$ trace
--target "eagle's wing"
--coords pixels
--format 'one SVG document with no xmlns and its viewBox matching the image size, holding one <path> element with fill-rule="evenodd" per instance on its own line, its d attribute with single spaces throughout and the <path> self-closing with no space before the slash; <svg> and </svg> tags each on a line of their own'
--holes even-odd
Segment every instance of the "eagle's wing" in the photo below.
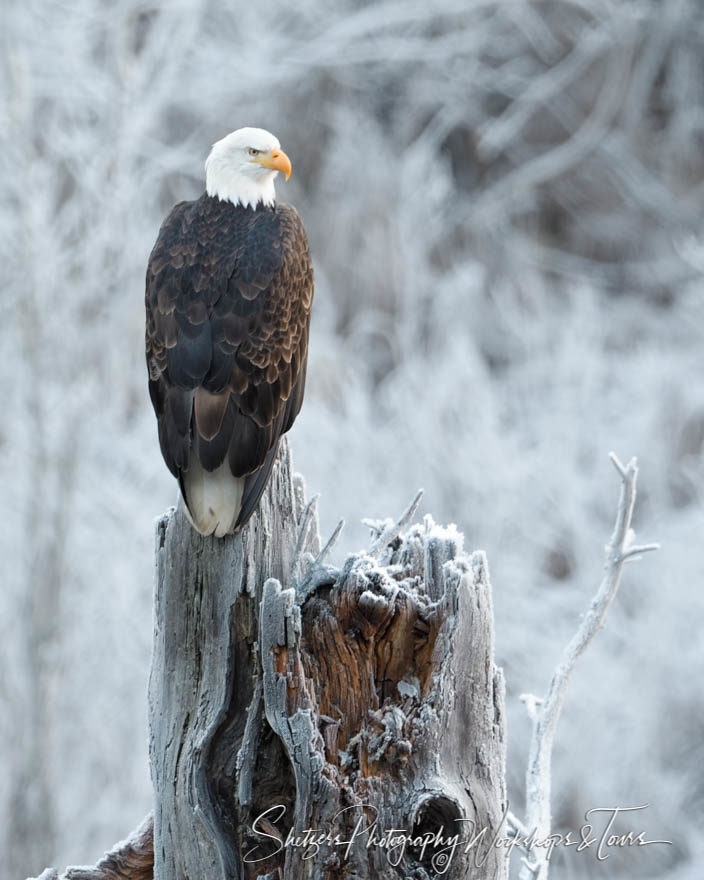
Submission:
<svg viewBox="0 0 704 880">
<path fill-rule="evenodd" d="M 298 213 L 288 205 L 261 211 L 242 210 L 205 197 L 197 202 L 177 204 L 163 225 L 148 264 L 146 291 L 147 321 L 146 345 L 151 399 L 158 419 L 160 444 L 165 461 L 184 489 L 184 478 L 195 456 L 204 470 L 212 473 L 226 461 L 233 476 L 246 478 L 237 526 L 244 524 L 258 504 L 274 460 L 280 436 L 290 428 L 301 407 L 305 383 L 309 321 L 313 291 L 313 273 L 305 233 Z"/>
</svg>

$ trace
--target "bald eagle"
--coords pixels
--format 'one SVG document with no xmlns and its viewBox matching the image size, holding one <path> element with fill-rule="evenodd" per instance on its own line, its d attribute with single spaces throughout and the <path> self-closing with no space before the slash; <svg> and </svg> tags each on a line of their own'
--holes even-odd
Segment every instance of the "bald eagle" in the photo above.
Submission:
<svg viewBox="0 0 704 880">
<path fill-rule="evenodd" d="M 275 202 L 274 180 L 279 171 L 290 177 L 291 164 L 275 136 L 261 129 L 243 127 L 214 144 L 206 162 L 206 191 L 198 200 L 178 203 L 164 221 L 149 259 L 146 276 L 146 352 L 151 400 L 156 414 L 161 451 L 168 468 L 178 480 L 188 519 L 200 534 L 221 537 L 242 527 L 254 512 L 268 480 L 281 436 L 291 427 L 302 405 L 306 374 L 309 323 L 313 292 L 313 270 L 303 223 L 294 207 Z"/>
</svg>

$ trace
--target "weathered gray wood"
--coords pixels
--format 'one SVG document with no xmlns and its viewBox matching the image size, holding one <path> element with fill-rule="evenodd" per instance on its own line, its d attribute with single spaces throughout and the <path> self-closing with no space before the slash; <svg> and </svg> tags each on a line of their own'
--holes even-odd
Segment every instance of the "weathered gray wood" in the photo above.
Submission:
<svg viewBox="0 0 704 880">
<path fill-rule="evenodd" d="M 154 650 L 150 683 L 150 754 L 155 794 L 154 840 L 156 880 L 249 880 L 256 877 L 286 880 L 347 880 L 445 877 L 502 880 L 506 861 L 489 843 L 505 808 L 503 679 L 494 665 L 491 594 L 484 555 L 465 556 L 455 529 L 439 529 L 430 519 L 400 532 L 391 521 L 377 524 L 369 553 L 350 556 L 341 570 L 311 564 L 320 550 L 314 505 L 305 510 L 302 482 L 293 483 L 288 445 L 284 442 L 259 510 L 243 533 L 221 540 L 197 536 L 179 511 L 171 511 L 158 523 Z M 368 844 L 388 828 L 417 837 L 441 828 L 445 837 L 459 833 L 462 839 L 442 873 L 442 847 L 428 844 L 423 855 L 408 842 L 399 865 L 400 849 Z M 316 853 L 308 846 L 281 846 L 290 833 L 301 844 L 310 828 L 350 842 L 346 846 L 324 841 Z M 475 831 L 489 829 L 475 849 L 464 852 L 473 822 Z M 485 864 L 473 868 L 476 849 Z"/>
</svg>

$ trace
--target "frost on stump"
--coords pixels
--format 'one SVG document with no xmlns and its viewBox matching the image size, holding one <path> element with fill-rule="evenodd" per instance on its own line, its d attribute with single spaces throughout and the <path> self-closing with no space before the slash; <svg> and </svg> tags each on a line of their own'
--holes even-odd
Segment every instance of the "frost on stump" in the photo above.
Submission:
<svg viewBox="0 0 704 880">
<path fill-rule="evenodd" d="M 491 594 L 484 555 L 463 556 L 461 536 L 453 529 L 438 528 L 428 516 L 421 525 L 409 526 L 416 502 L 399 522 L 373 523 L 370 551 L 350 556 L 339 570 L 325 563 L 329 545 L 320 552 L 315 501 L 305 506 L 302 482 L 292 476 L 288 443 L 284 442 L 259 510 L 243 533 L 221 540 L 197 536 L 180 511 L 170 511 L 158 522 L 154 650 L 150 683 L 150 757 L 155 790 L 154 875 L 157 880 L 259 878 L 290 880 L 345 880 L 448 877 L 505 878 L 505 858 L 490 850 L 481 869 L 474 866 L 475 853 L 458 846 L 447 865 L 449 851 L 441 846 L 384 845 L 387 829 L 426 839 L 435 832 L 467 838 L 473 828 L 498 832 L 505 807 L 504 687 L 501 672 L 494 665 Z M 285 841 L 303 844 L 309 828 L 348 842 L 283 847 Z"/>
<path fill-rule="evenodd" d="M 38 880 L 255 880 L 352 880 L 507 879 L 508 860 L 492 842 L 503 835 L 503 817 L 523 848 L 521 880 L 548 880 L 548 849 L 526 845 L 531 836 L 546 840 L 551 832 L 551 761 L 554 736 L 574 666 L 601 627 L 618 589 L 624 565 L 659 546 L 635 543 L 631 527 L 638 469 L 634 458 L 625 466 L 611 453 L 622 483 L 615 523 L 599 588 L 555 670 L 545 699 L 522 696 L 534 723 L 526 781 L 526 818 L 523 822 L 506 808 L 503 673 L 494 666 L 491 594 L 484 554 L 462 555 L 462 536 L 431 521 L 409 527 L 420 493 L 399 521 L 369 522 L 373 535 L 369 551 L 350 556 L 340 570 L 325 563 L 343 524 L 320 551 L 315 499 L 305 506 L 302 480 L 293 477 L 285 439 L 257 514 L 242 534 L 223 540 L 201 538 L 188 525 L 182 513 L 172 510 L 157 524 L 154 654 L 150 682 L 150 755 L 156 807 L 139 828 L 91 868 L 47 869 Z"/>
</svg>

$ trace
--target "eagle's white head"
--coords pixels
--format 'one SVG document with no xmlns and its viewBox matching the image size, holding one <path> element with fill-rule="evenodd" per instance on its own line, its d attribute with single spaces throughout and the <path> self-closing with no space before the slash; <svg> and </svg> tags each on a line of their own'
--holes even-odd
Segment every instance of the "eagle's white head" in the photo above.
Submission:
<svg viewBox="0 0 704 880">
<path fill-rule="evenodd" d="M 209 196 L 254 208 L 260 202 L 271 207 L 275 201 L 274 179 L 279 171 L 283 172 L 288 180 L 291 172 L 291 164 L 287 155 L 281 150 L 278 139 L 264 129 L 248 127 L 236 130 L 215 143 L 205 163 L 206 177 L 206 190 Z"/>
</svg>

